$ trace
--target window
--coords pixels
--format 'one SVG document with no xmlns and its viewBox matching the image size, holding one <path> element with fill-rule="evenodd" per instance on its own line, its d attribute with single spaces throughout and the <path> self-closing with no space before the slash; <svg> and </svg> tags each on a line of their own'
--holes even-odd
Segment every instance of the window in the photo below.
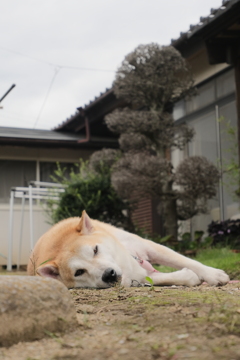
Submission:
<svg viewBox="0 0 240 360">
<path fill-rule="evenodd" d="M 0 160 L 0 203 L 8 203 L 9 201 L 11 187 L 24 186 L 24 187 L 28 186 L 28 182 L 32 180 L 36 180 L 36 161 L 26 161 L 4 160 Z"/>
<path fill-rule="evenodd" d="M 233 128 L 237 129 L 237 117 L 236 106 L 235 101 L 227 104 L 223 106 L 219 107 L 219 115 L 224 119 L 220 124 L 220 133 L 221 151 L 221 155 L 223 168 L 226 168 L 230 163 L 231 159 L 234 159 L 235 162 L 238 163 L 237 140 L 237 135 L 235 140 L 233 136 L 229 136 L 225 125 L 227 121 L 230 121 Z M 237 196 L 234 200 L 234 191 L 237 191 L 238 185 L 234 179 L 230 176 L 225 173 L 223 175 L 223 215 L 226 220 L 235 214 L 240 212 L 239 207 L 237 203 Z"/>
<path fill-rule="evenodd" d="M 207 105 L 213 103 L 215 100 L 215 81 L 213 80 L 208 83 L 198 88 L 198 94 L 186 102 L 186 110 L 187 114 L 188 114 L 201 108 L 202 108 Z"/>
<path fill-rule="evenodd" d="M 40 162 L 40 181 L 49 182 L 53 182 L 52 178 L 50 177 L 55 176 L 55 171 L 57 170 L 57 166 L 56 162 Z M 71 171 L 72 168 L 74 168 L 74 164 L 72 163 L 65 163 L 61 162 L 60 165 L 63 170 L 63 168 L 67 169 L 65 171 L 66 178 L 67 176 L 68 178 Z"/>
<path fill-rule="evenodd" d="M 212 111 L 204 116 L 197 118 L 187 124 L 191 127 L 195 129 L 195 135 L 193 141 L 189 143 L 189 156 L 204 156 L 208 158 L 212 162 L 217 166 L 217 149 L 216 126 L 216 118 L 215 111 Z"/>
<path fill-rule="evenodd" d="M 183 117 L 186 113 L 185 106 L 185 102 L 186 101 L 182 100 L 178 102 L 177 102 L 174 107 L 173 114 L 173 116 L 174 120 L 178 120 L 178 119 Z"/>
<path fill-rule="evenodd" d="M 235 85 L 234 71 L 231 68 L 198 88 L 198 95 L 186 102 L 185 107 L 186 111 L 180 111 L 185 108 L 181 101 L 175 105 L 176 120 L 181 118 L 181 121 L 186 121 L 189 126 L 194 128 L 195 132 L 195 136 L 192 142 L 188 146 L 189 156 L 204 156 L 217 166 L 222 161 L 223 168 L 229 164 L 231 158 L 235 156 L 235 161 L 238 162 L 238 152 L 233 153 L 231 149 L 237 144 L 237 140 L 235 141 L 227 135 L 226 126 L 226 121 L 230 122 L 231 126 L 237 129 L 237 122 L 236 103 L 234 99 Z M 239 205 L 239 201 L 233 197 L 236 189 L 236 185 L 224 172 L 222 180 L 219 184 L 216 198 L 209 201 L 209 214 L 195 216 L 192 220 L 192 231 L 201 230 L 206 231 L 209 223 L 213 220 L 227 219 L 235 215 L 240 213 Z M 216 118 L 224 118 L 222 122 L 218 123 Z"/>
<path fill-rule="evenodd" d="M 176 103 L 174 107 L 173 116 L 175 120 L 179 119 L 198 110 L 202 109 L 208 105 L 216 102 L 217 100 L 235 92 L 235 86 L 234 71 L 235 70 L 231 69 L 204 84 L 199 86 L 197 95 L 193 97 L 186 101 L 182 100 Z"/>
<path fill-rule="evenodd" d="M 217 77 L 216 81 L 217 97 L 220 98 L 229 94 L 233 92 L 235 92 L 235 84 L 234 71 L 233 69 L 223 74 L 218 77 Z"/>
</svg>

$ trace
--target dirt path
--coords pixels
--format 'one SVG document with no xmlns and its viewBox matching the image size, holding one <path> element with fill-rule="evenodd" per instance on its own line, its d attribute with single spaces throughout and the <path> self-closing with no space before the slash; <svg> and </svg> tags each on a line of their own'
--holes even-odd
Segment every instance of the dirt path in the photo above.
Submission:
<svg viewBox="0 0 240 360">
<path fill-rule="evenodd" d="M 203 285 L 195 288 L 173 287 L 159 287 L 154 290 L 149 288 L 132 288 L 128 289 L 116 288 L 104 290 L 92 290 L 88 289 L 70 290 L 75 303 L 79 326 L 73 333 L 63 335 L 48 333 L 45 339 L 29 343 L 20 343 L 8 349 L 0 348 L 0 360 L 69 360 L 73 359 L 92 360 L 118 359 L 131 360 L 142 360 L 155 359 L 174 360 L 183 359 L 210 360 L 215 359 L 240 360 L 240 282 L 219 288 L 214 288 Z"/>
</svg>

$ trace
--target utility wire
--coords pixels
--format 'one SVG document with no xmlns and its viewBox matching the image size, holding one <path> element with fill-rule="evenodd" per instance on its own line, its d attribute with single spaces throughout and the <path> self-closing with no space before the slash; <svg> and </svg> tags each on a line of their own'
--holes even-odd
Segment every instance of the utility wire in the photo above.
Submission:
<svg viewBox="0 0 240 360">
<path fill-rule="evenodd" d="M 57 75 L 58 75 L 60 70 L 61 70 L 60 66 L 59 68 L 55 68 L 55 72 L 50 84 L 44 100 L 38 115 L 34 124 L 33 128 L 34 130 L 39 120 L 46 103 L 46 102 L 48 98 L 53 84 L 55 80 Z"/>
<path fill-rule="evenodd" d="M 41 107 L 38 115 L 34 124 L 33 128 L 34 130 L 37 125 L 39 120 L 46 103 L 48 98 L 49 97 L 52 86 L 57 76 L 62 69 L 69 69 L 86 71 L 103 72 L 109 72 L 114 73 L 116 72 L 112 70 L 102 69 L 89 68 L 72 66 L 64 66 L 52 63 L 32 56 L 27 55 L 17 51 L 5 48 L 0 46 L 0 49 L 4 51 L 22 56 L 38 62 L 44 63 L 54 67 L 55 71 L 53 77 L 51 81 L 45 97 L 43 103 Z"/>
<path fill-rule="evenodd" d="M 108 72 L 115 73 L 115 71 L 111 70 L 104 69 L 90 68 L 81 67 L 73 66 L 66 66 L 53 63 L 47 61 L 31 56 L 24 54 L 20 52 L 5 48 L 0 46 L 0 49 L 4 51 L 16 54 L 33 60 L 39 62 L 47 64 L 56 68 L 60 68 L 71 69 L 88 71 L 103 72 Z"/>
</svg>

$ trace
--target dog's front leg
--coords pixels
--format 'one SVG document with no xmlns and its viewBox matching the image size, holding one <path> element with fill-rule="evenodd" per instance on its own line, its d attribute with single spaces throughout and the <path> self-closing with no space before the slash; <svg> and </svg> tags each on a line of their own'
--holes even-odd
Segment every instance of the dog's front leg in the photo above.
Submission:
<svg viewBox="0 0 240 360">
<path fill-rule="evenodd" d="M 202 282 L 199 278 L 192 270 L 185 268 L 184 269 L 174 272 L 169 273 L 165 273 L 155 272 L 150 275 L 149 275 L 153 281 L 154 285 L 164 286 L 165 285 L 175 285 L 192 286 L 196 286 L 201 284 Z"/>
<path fill-rule="evenodd" d="M 145 245 L 146 252 L 149 260 L 151 263 L 164 265 L 172 267 L 176 269 L 181 269 L 186 268 L 191 270 L 198 276 L 201 281 L 205 280 L 207 282 L 211 285 L 222 285 L 226 284 L 229 280 L 228 275 L 224 271 L 210 267 L 204 265 L 196 261 L 179 254 L 172 250 L 162 245 L 153 242 L 149 240 L 142 239 Z"/>
</svg>

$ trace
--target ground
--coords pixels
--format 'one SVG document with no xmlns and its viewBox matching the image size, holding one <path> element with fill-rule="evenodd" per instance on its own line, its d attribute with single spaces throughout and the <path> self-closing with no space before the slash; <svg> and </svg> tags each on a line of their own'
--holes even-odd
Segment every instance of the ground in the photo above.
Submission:
<svg viewBox="0 0 240 360">
<path fill-rule="evenodd" d="M 46 333 L 46 339 L 29 343 L 20 343 L 9 348 L 0 348 L 0 360 L 69 360 L 73 359 L 90 360 L 121 359 L 128 360 L 155 359 L 174 360 L 183 359 L 210 360 L 215 359 L 240 360 L 240 283 L 234 283 L 221 287 L 210 287 L 205 284 L 195 288 L 177 287 L 158 287 L 152 288 L 146 287 L 125 289 L 118 286 L 114 288 L 101 290 L 93 289 L 78 289 L 70 290 L 76 309 L 79 324 L 77 329 L 65 335 Z"/>
</svg>

